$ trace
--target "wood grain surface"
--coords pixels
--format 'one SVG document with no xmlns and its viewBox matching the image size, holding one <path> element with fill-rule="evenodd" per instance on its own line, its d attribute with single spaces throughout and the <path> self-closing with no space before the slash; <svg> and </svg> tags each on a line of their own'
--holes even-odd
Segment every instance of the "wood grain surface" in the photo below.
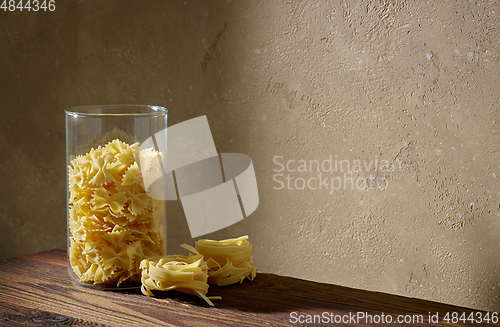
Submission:
<svg viewBox="0 0 500 327">
<path fill-rule="evenodd" d="M 222 295 L 222 300 L 214 301 L 216 307 L 210 307 L 202 300 L 196 297 L 176 292 L 166 292 L 155 298 L 143 296 L 139 290 L 125 291 L 102 291 L 78 285 L 68 277 L 66 262 L 66 251 L 59 249 L 20 257 L 0 262 L 0 326 L 44 325 L 99 326 L 243 326 L 328 325 L 317 319 L 322 317 L 324 322 L 331 322 L 336 316 L 345 320 L 337 326 L 383 325 L 369 322 L 366 317 L 356 321 L 347 318 L 363 313 L 371 316 L 391 315 L 394 325 L 398 324 L 396 320 L 399 315 L 422 315 L 424 322 L 400 324 L 410 326 L 484 326 L 497 324 L 461 322 L 447 323 L 442 320 L 447 312 L 453 312 L 479 315 L 475 310 L 426 301 L 308 281 L 264 273 L 259 273 L 254 281 L 223 287 L 210 286 L 209 295 Z M 294 323 L 300 316 L 304 322 L 308 315 L 318 315 L 315 323 Z M 439 314 L 439 323 L 429 322 L 429 315 Z"/>
</svg>

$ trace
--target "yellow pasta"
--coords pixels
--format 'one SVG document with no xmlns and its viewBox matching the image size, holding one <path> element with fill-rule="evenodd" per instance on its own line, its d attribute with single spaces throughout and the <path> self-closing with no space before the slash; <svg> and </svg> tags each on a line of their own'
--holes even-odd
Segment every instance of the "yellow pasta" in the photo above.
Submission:
<svg viewBox="0 0 500 327">
<path fill-rule="evenodd" d="M 256 277 L 256 273 L 251 255 L 251 246 L 248 241 L 248 236 L 244 236 L 237 238 L 218 241 L 203 239 L 196 242 L 195 248 L 199 253 L 203 255 L 209 269 L 208 274 L 208 283 L 220 286 L 230 285 L 238 282 L 242 283 L 245 278 L 252 280 Z"/>
<path fill-rule="evenodd" d="M 209 286 L 207 282 L 208 274 L 208 267 L 202 255 L 189 245 L 185 244 L 181 246 L 192 252 L 189 256 L 177 255 L 159 256 L 151 258 L 145 259 L 141 262 L 142 275 L 141 279 L 142 285 L 141 290 L 144 295 L 153 296 L 152 290 L 157 290 L 164 291 L 175 290 L 189 294 L 196 295 L 205 300 L 210 306 L 214 306 L 210 299 L 220 299 L 220 297 L 206 297 Z"/>
<path fill-rule="evenodd" d="M 139 158 L 147 155 L 162 156 L 157 152 L 149 149 L 146 154 L 140 153 L 138 143 L 130 145 L 116 139 L 103 146 L 99 146 L 85 154 L 76 157 L 70 162 L 68 178 L 70 195 L 69 204 L 69 226 L 70 234 L 69 261 L 74 272 L 81 282 L 116 286 L 125 281 L 140 281 L 140 262 L 145 258 L 164 254 L 165 237 L 161 220 L 165 213 L 162 201 L 150 199 L 147 195 L 142 180 Z M 158 169 L 152 165 L 150 169 Z"/>
</svg>

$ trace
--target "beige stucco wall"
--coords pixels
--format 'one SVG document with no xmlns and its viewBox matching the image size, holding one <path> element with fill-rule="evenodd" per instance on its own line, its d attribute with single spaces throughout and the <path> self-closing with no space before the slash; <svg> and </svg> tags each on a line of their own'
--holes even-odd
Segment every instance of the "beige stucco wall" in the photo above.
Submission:
<svg viewBox="0 0 500 327">
<path fill-rule="evenodd" d="M 55 12 L 0 12 L 0 163 L 2 200 L 0 207 L 0 258 L 65 246 L 65 155 L 64 108 L 87 104 L 138 103 L 164 105 L 169 108 L 169 126 L 206 113 L 219 151 L 246 153 L 253 158 L 260 192 L 260 207 L 246 220 L 208 237 L 221 238 L 249 234 L 256 264 L 259 270 L 330 283 L 433 300 L 480 309 L 500 310 L 500 226 L 498 128 L 500 117 L 498 82 L 499 70 L 499 1 L 138 1 L 56 1 Z M 190 241 L 179 203 L 169 204 L 169 251 L 174 252 L 181 241 Z M 317 171 L 314 159 L 328 167 L 330 160 L 344 165 L 331 172 Z M 299 160 L 306 160 L 305 171 L 280 171 L 289 160 L 289 169 L 298 169 Z M 318 174 L 329 186 L 319 189 Z M 378 182 L 381 189 L 366 189 L 366 180 L 374 188 Z M 304 180 L 314 189 L 301 189 Z"/>
</svg>

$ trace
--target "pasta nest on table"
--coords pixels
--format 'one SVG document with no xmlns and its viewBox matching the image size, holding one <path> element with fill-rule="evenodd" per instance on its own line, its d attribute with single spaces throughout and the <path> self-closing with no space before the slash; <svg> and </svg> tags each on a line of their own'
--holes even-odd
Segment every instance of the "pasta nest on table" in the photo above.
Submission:
<svg viewBox="0 0 500 327">
<path fill-rule="evenodd" d="M 252 280 L 256 277 L 256 272 L 253 263 L 253 259 L 251 256 L 252 248 L 248 240 L 248 236 L 243 236 L 238 238 L 218 241 L 203 239 L 196 242 L 195 249 L 204 256 L 209 268 L 208 276 L 208 283 L 220 286 L 230 285 L 238 282 L 242 283 L 245 278 Z"/>
<path fill-rule="evenodd" d="M 178 255 L 159 256 L 142 260 L 140 267 L 142 271 L 141 281 L 142 285 L 141 290 L 144 295 L 154 296 L 153 291 L 166 291 L 175 290 L 186 293 L 196 295 L 205 300 L 212 307 L 211 299 L 220 299 L 220 297 L 207 297 L 209 283 L 224 286 L 236 283 L 242 283 L 245 278 L 252 280 L 256 277 L 256 273 L 251 255 L 251 247 L 248 241 L 248 236 L 243 236 L 239 238 L 220 241 L 206 240 L 200 240 L 196 242 L 196 248 L 186 244 L 180 246 L 191 252 L 188 256 Z"/>
<path fill-rule="evenodd" d="M 189 245 L 184 244 L 180 246 L 193 252 L 187 256 L 179 255 L 173 255 L 161 256 L 145 259 L 141 263 L 142 274 L 141 279 L 142 285 L 141 290 L 144 295 L 153 296 L 152 290 L 167 291 L 174 290 L 198 296 L 206 301 L 210 306 L 214 306 L 210 299 L 220 299 L 220 297 L 206 297 L 209 286 L 207 282 L 208 274 L 208 267 L 202 255 Z"/>
</svg>

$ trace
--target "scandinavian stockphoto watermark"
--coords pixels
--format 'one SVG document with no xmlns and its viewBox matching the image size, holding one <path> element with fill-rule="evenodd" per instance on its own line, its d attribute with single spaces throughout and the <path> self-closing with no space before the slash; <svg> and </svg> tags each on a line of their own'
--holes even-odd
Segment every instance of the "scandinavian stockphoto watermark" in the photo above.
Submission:
<svg viewBox="0 0 500 327">
<path fill-rule="evenodd" d="M 363 160 L 339 159 L 331 153 L 328 158 L 307 160 L 303 159 L 287 159 L 283 156 L 273 155 L 273 161 L 274 165 L 273 172 L 273 189 L 278 190 L 322 190 L 327 191 L 332 195 L 334 191 L 343 190 L 386 190 L 388 186 L 388 179 L 386 175 L 395 171 L 402 171 L 402 165 L 401 160 L 397 159 L 392 161 L 375 159 L 371 160 Z"/>
</svg>

